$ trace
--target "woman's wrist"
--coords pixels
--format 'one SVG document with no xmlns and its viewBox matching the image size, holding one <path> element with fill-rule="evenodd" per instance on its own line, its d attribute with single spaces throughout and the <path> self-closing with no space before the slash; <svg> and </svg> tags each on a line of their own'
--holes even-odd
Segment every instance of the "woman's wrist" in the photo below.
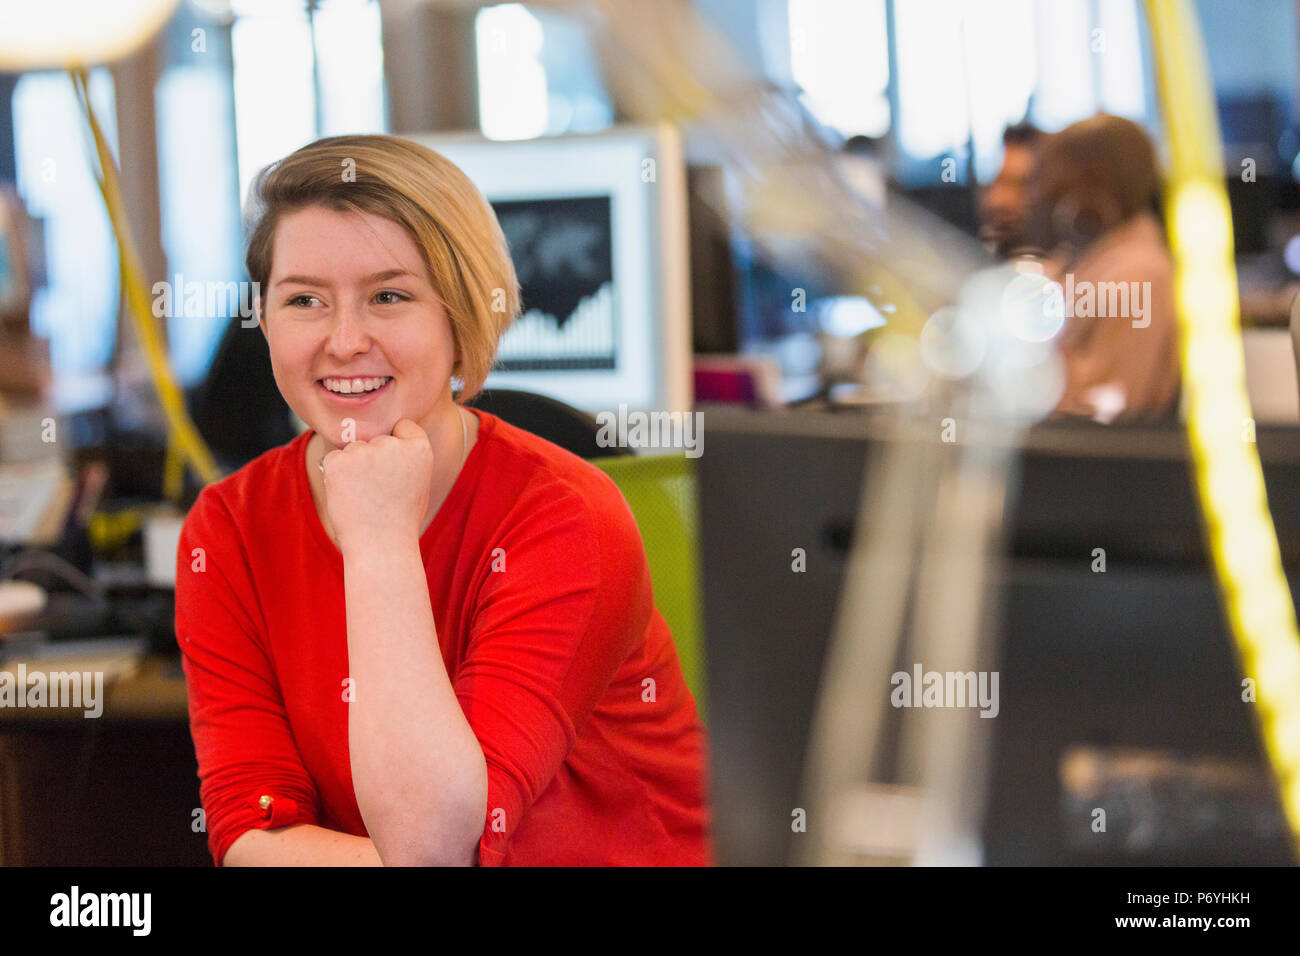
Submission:
<svg viewBox="0 0 1300 956">
<path fill-rule="evenodd" d="M 352 538 L 340 537 L 338 543 L 345 565 L 362 565 L 377 562 L 385 565 L 395 558 L 410 553 L 419 554 L 419 537 L 414 533 L 387 532 L 378 534 L 358 535 Z"/>
</svg>

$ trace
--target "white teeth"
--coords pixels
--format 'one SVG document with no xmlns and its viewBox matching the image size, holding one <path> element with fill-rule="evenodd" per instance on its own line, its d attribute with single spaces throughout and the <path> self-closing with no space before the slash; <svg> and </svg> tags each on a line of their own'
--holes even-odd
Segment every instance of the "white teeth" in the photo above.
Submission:
<svg viewBox="0 0 1300 956">
<path fill-rule="evenodd" d="M 326 389 L 339 394 L 355 394 L 375 390 L 390 381 L 390 377 L 380 377 L 376 378 L 355 378 L 351 379 L 331 378 L 323 380 L 323 384 Z"/>
</svg>

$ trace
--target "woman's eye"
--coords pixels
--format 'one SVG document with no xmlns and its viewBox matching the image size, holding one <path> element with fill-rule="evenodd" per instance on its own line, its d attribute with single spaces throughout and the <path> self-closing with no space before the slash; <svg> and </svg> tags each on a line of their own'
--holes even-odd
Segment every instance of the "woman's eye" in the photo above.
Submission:
<svg viewBox="0 0 1300 956">
<path fill-rule="evenodd" d="M 405 301 L 409 298 L 401 293 L 393 291 L 382 291 L 376 294 L 376 299 L 380 301 L 380 304 L 393 304 L 400 301 Z"/>
<path fill-rule="evenodd" d="M 315 301 L 315 297 L 307 294 L 302 294 L 291 297 L 286 304 L 292 306 L 296 306 L 302 304 L 309 304 L 313 301 Z"/>
</svg>

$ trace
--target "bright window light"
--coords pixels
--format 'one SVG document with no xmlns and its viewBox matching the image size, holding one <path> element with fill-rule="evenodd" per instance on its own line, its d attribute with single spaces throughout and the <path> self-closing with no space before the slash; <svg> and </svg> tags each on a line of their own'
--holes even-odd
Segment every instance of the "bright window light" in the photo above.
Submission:
<svg viewBox="0 0 1300 956">
<path fill-rule="evenodd" d="M 900 144 L 905 153 L 917 158 L 929 158 L 951 154 L 967 140 L 969 104 L 964 73 L 961 37 L 961 20 L 964 5 L 957 0 L 908 0 L 894 5 L 896 30 L 898 95 L 900 114 L 897 125 Z"/>
<path fill-rule="evenodd" d="M 385 112 L 381 22 L 379 6 L 374 0 L 320 0 L 312 17 L 319 79 L 321 136 L 384 132 L 386 125 Z"/>
<path fill-rule="evenodd" d="M 971 104 L 970 138 L 973 142 L 976 179 L 985 183 L 991 181 L 1000 168 L 1003 150 L 1002 135 L 1006 127 L 1025 118 L 1037 78 L 1035 59 L 1033 55 L 1035 37 L 1032 0 L 1003 0 L 999 3 L 967 5 L 962 23 L 965 81 L 961 88 Z"/>
<path fill-rule="evenodd" d="M 243 269 L 239 253 L 242 235 L 237 203 L 231 202 L 238 188 L 230 126 L 212 120 L 232 113 L 231 92 L 222 70 L 179 64 L 168 69 L 159 80 L 156 96 L 162 239 L 170 268 L 168 282 L 178 273 L 187 281 L 226 281 L 239 276 Z M 203 377 L 230 317 L 224 314 L 193 316 L 179 310 L 167 322 L 168 343 L 173 366 L 182 385 L 191 386 Z"/>
<path fill-rule="evenodd" d="M 1095 112 L 1098 107 L 1093 79 L 1094 57 L 1102 56 L 1091 51 L 1092 44 L 1104 35 L 1094 36 L 1091 15 L 1091 0 L 1038 0 L 1037 7 L 1039 82 L 1034 101 L 1033 120 L 1040 128 L 1056 131 Z"/>
<path fill-rule="evenodd" d="M 233 5 L 236 18 L 231 28 L 236 114 L 236 126 L 240 198 L 245 201 L 253 177 L 264 167 L 316 138 L 316 100 L 313 82 L 315 71 L 311 28 L 304 4 L 297 0 L 241 0 Z"/>
<path fill-rule="evenodd" d="M 103 372 L 112 355 L 116 337 L 119 294 L 117 250 L 103 202 L 91 172 L 89 133 L 70 78 L 63 72 L 36 72 L 21 76 L 12 96 L 18 191 L 31 215 L 45 219 L 46 286 L 34 294 L 29 322 L 35 334 L 49 339 L 53 377 L 53 403 L 60 412 L 74 412 L 106 402 L 112 385 Z M 117 154 L 115 109 L 111 77 L 105 69 L 95 69 L 89 76 L 89 94 L 113 154 Z"/>
<path fill-rule="evenodd" d="M 499 140 L 527 139 L 543 135 L 548 128 L 548 97 L 546 72 L 540 60 L 543 41 L 542 25 L 523 5 L 511 3 L 481 9 L 476 18 L 476 31 L 480 120 L 483 136 Z"/>
<path fill-rule="evenodd" d="M 1143 61 L 1136 0 L 1099 0 L 1099 26 L 1106 41 L 1104 53 L 1099 54 L 1102 108 L 1111 113 L 1139 121 L 1145 120 L 1147 111 L 1143 71 Z"/>
<path fill-rule="evenodd" d="M 893 129 L 901 161 L 895 172 L 905 181 L 931 181 L 939 159 L 956 159 L 954 182 L 972 173 L 978 182 L 989 183 L 1001 164 L 1003 130 L 1026 119 L 1051 132 L 1103 110 L 1144 122 L 1150 119 L 1145 84 L 1146 53 L 1141 44 L 1139 0 L 787 0 L 792 74 L 810 113 L 847 136 L 857 133 L 880 137 Z M 897 88 L 897 115 L 890 116 L 889 94 L 890 68 L 886 13 L 891 8 L 895 21 L 893 80 Z"/>
<path fill-rule="evenodd" d="M 791 51 L 791 72 L 796 83 L 804 90 L 803 103 L 819 120 L 847 137 L 858 134 L 879 138 L 887 132 L 891 121 L 887 94 L 889 69 L 885 0 L 790 0 L 788 11 Z"/>
</svg>

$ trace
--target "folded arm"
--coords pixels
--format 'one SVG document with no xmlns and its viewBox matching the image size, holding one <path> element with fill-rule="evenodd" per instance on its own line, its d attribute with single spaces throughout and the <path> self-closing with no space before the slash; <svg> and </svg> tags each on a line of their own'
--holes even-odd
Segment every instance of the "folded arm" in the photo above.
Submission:
<svg viewBox="0 0 1300 956">
<path fill-rule="evenodd" d="M 248 830 L 234 841 L 226 853 L 224 866 L 383 866 L 382 861 L 374 844 L 368 837 L 357 837 L 309 824 L 300 824 L 269 830 Z"/>
<path fill-rule="evenodd" d="M 349 664 L 354 693 L 349 712 L 349 741 L 353 780 L 358 806 L 379 854 L 386 865 L 474 865 L 486 818 L 487 772 L 483 751 L 456 697 L 439 648 L 419 542 L 415 538 L 399 541 L 371 540 L 344 555 Z"/>
</svg>

